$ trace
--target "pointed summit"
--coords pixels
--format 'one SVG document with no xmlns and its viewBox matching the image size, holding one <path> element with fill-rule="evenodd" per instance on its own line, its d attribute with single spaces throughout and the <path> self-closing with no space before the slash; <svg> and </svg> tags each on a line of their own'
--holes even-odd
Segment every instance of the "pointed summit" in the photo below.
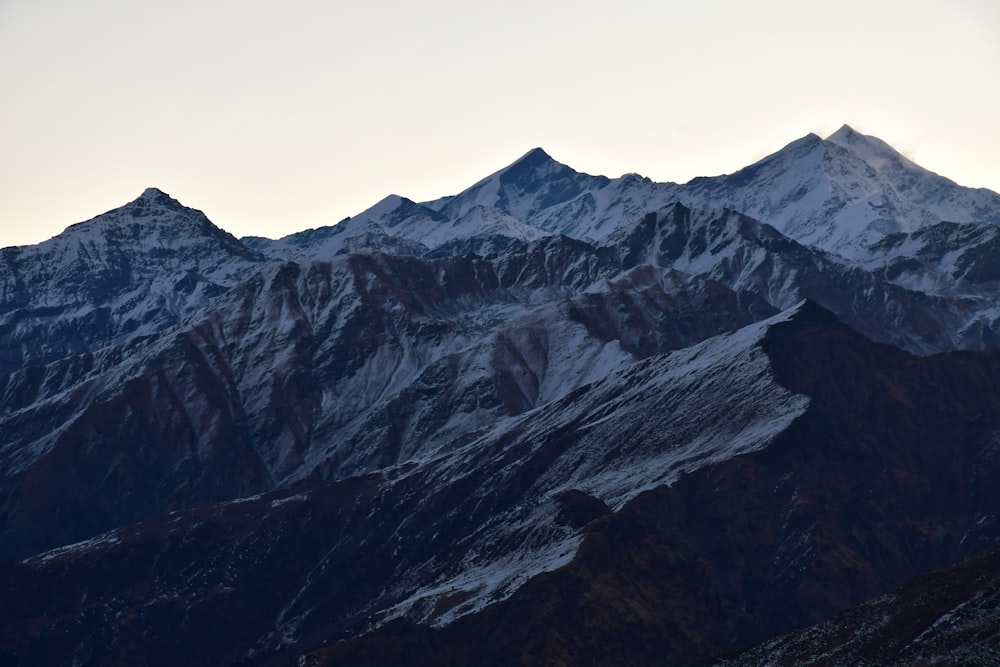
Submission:
<svg viewBox="0 0 1000 667">
<path fill-rule="evenodd" d="M 184 205 L 157 188 L 149 187 L 144 190 L 139 197 L 121 206 L 79 223 L 70 226 L 61 234 L 49 241 L 57 244 L 96 243 L 100 244 L 110 243 L 120 250 L 130 245 L 130 252 L 144 254 L 152 247 L 178 249 L 185 248 L 210 248 L 195 251 L 209 253 L 219 251 L 254 261 L 262 259 L 230 234 L 217 226 L 201 211 Z"/>
<path fill-rule="evenodd" d="M 155 218 L 166 216 L 172 217 L 178 215 L 186 216 L 192 214 L 203 217 L 201 212 L 187 207 L 161 190 L 155 187 L 147 187 L 139 196 L 116 209 L 112 209 L 93 219 L 92 221 Z"/>
<path fill-rule="evenodd" d="M 893 178 L 892 173 L 900 174 L 905 173 L 913 174 L 920 173 L 930 176 L 936 176 L 913 162 L 898 151 L 894 147 L 877 137 L 860 133 L 850 126 L 845 124 L 836 132 L 829 136 L 824 143 L 838 147 L 848 152 L 855 158 L 863 161 L 886 178 Z M 879 186 L 884 188 L 885 184 Z"/>
<path fill-rule="evenodd" d="M 552 160 L 551 156 L 541 147 L 535 147 L 530 150 L 516 162 L 519 162 L 527 159 L 546 160 Z"/>
<path fill-rule="evenodd" d="M 535 166 L 549 162 L 555 162 L 548 153 L 539 147 L 535 147 L 526 153 L 508 167 L 505 171 L 524 166 Z"/>
<path fill-rule="evenodd" d="M 828 144 L 832 144 L 848 150 L 859 158 L 868 162 L 872 167 L 880 170 L 892 165 L 923 170 L 906 158 L 888 143 L 874 136 L 862 134 L 850 126 L 845 124 L 824 141 Z"/>
<path fill-rule="evenodd" d="M 772 155 L 777 155 L 786 154 L 787 152 L 801 148 L 809 148 L 822 143 L 823 139 L 815 133 L 811 132 L 806 135 L 789 143 L 780 150 Z"/>
<path fill-rule="evenodd" d="M 151 206 L 180 209 L 185 208 L 182 204 L 163 191 L 155 187 L 147 187 L 138 198 L 129 203 L 129 206 L 137 206 L 145 208 Z"/>
<path fill-rule="evenodd" d="M 170 197 L 166 193 L 159 189 L 154 187 L 147 187 L 140 196 L 141 199 L 155 199 L 165 197 Z"/>
<path fill-rule="evenodd" d="M 418 216 L 442 223 L 446 218 L 439 213 L 408 198 L 394 194 L 390 194 L 368 209 L 352 217 L 362 222 L 372 222 L 387 228 L 393 228 L 408 219 Z"/>
<path fill-rule="evenodd" d="M 529 226 L 545 228 L 545 223 L 539 219 L 545 216 L 548 209 L 565 205 L 587 190 L 606 185 L 609 179 L 581 174 L 554 159 L 542 149 L 535 147 L 508 166 L 483 179 L 456 196 L 424 204 L 451 219 L 461 219 L 477 206 L 493 207 Z"/>
<path fill-rule="evenodd" d="M 548 177 L 555 175 L 563 176 L 575 173 L 572 169 L 556 161 L 541 148 L 534 148 L 501 172 L 500 177 L 501 183 L 510 184 L 516 183 L 525 186 L 527 182 L 537 178 Z"/>
<path fill-rule="evenodd" d="M 844 124 L 835 132 L 827 137 L 826 141 L 844 145 L 848 145 L 869 139 L 870 138 L 858 132 L 848 124 Z"/>
</svg>

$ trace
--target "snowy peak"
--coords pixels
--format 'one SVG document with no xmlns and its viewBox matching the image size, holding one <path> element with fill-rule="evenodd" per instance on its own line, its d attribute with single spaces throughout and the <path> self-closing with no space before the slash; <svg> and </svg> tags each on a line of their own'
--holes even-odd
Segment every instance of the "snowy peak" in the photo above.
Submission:
<svg viewBox="0 0 1000 667">
<path fill-rule="evenodd" d="M 91 351 L 161 330 L 208 304 L 210 300 L 244 279 L 265 259 L 210 222 L 199 210 L 187 208 L 158 189 L 149 188 L 133 201 L 84 222 L 75 224 L 46 242 L 0 255 L 0 342 L 13 352 L 0 357 L 0 373 L 29 364 L 47 363 L 68 355 Z"/>
<path fill-rule="evenodd" d="M 188 208 L 158 188 L 151 187 L 145 189 L 137 198 L 120 207 L 95 218 L 96 220 L 117 214 L 117 219 L 147 219 L 155 221 L 161 221 L 167 218 L 192 215 L 201 218 L 205 218 L 199 210 Z"/>
<path fill-rule="evenodd" d="M 884 141 L 874 136 L 862 134 L 849 125 L 845 124 L 823 141 L 828 144 L 834 144 L 853 151 L 857 154 L 865 156 L 880 155 L 884 157 L 903 158 L 902 154 Z"/>
<path fill-rule="evenodd" d="M 276 241 L 257 238 L 247 240 L 251 246 L 275 258 L 298 261 L 327 260 L 335 256 L 355 252 L 391 252 L 418 255 L 455 234 L 443 231 L 442 225 L 449 220 L 433 209 L 392 193 L 369 208 L 334 225 L 292 234 Z"/>
<path fill-rule="evenodd" d="M 685 203 L 700 208 L 725 206 L 765 222 L 798 241 L 853 259 L 868 256 L 867 248 L 889 234 L 912 231 L 944 221 L 965 222 L 988 222 L 1000 225 L 1000 194 L 964 188 L 915 164 L 884 142 L 845 125 L 824 140 L 812 133 L 732 175 L 695 179 L 684 186 L 680 197 Z"/>
<path fill-rule="evenodd" d="M 649 211 L 657 209 L 676 198 L 677 185 L 671 184 L 658 184 L 632 173 L 615 179 L 581 173 L 557 161 L 540 148 L 536 147 L 508 166 L 483 179 L 458 195 L 425 204 L 453 220 L 463 218 L 475 207 L 495 208 L 523 224 L 549 234 L 561 234 L 588 241 L 600 240 L 620 225 L 633 222 Z"/>
<path fill-rule="evenodd" d="M 450 218 L 459 218 L 476 206 L 495 207 L 529 224 L 542 210 L 555 204 L 568 201 L 589 187 L 593 187 L 595 178 L 577 172 L 553 159 L 542 149 L 536 147 L 508 166 L 492 174 L 456 196 L 427 204 Z M 587 187 L 582 186 L 581 181 L 587 182 Z"/>
<path fill-rule="evenodd" d="M 541 147 L 534 147 L 503 170 L 500 173 L 527 167 L 543 165 L 549 163 L 559 164 Z"/>
<path fill-rule="evenodd" d="M 386 197 L 367 210 L 353 217 L 352 220 L 371 221 L 387 229 L 393 229 L 416 216 L 434 222 L 443 222 L 447 220 L 444 216 L 429 208 L 404 197 L 394 194 Z"/>
<path fill-rule="evenodd" d="M 458 194 L 422 203 L 392 194 L 365 211 L 334 226 L 293 235 L 279 241 L 252 239 L 250 245 L 275 257 L 305 259 L 319 257 L 308 253 L 318 242 L 339 237 L 323 248 L 323 256 L 344 251 L 343 239 L 382 238 L 369 227 L 376 224 L 387 236 L 435 249 L 457 239 L 491 235 L 523 240 L 556 233 L 591 242 L 600 242 L 619 229 L 629 227 L 648 214 L 678 200 L 693 209 L 730 209 L 765 223 L 794 240 L 854 260 L 868 261 L 872 246 L 891 234 L 908 233 L 943 221 L 1000 223 L 1000 194 L 963 188 L 918 166 L 883 141 L 845 125 L 825 138 L 811 132 L 734 174 L 695 178 L 685 184 L 657 183 L 632 173 L 616 178 L 579 173 L 537 147 Z M 153 189 L 140 200 L 173 201 Z M 363 249 L 364 241 L 353 245 Z"/>
<path fill-rule="evenodd" d="M 555 175 L 572 175 L 577 173 L 570 168 L 556 161 L 541 148 L 534 148 L 509 166 L 499 172 L 499 178 L 502 183 L 510 185 L 517 185 L 523 188 L 531 188 L 541 179 Z"/>
<path fill-rule="evenodd" d="M 153 203 L 170 204 L 179 207 L 181 207 L 180 203 L 158 188 L 150 187 L 145 189 L 135 202 L 142 201 Z"/>
<path fill-rule="evenodd" d="M 766 157 L 751 167 L 761 163 L 775 158 L 793 155 L 799 152 L 812 150 L 822 145 L 823 139 L 815 133 L 810 132 L 802 137 L 791 142 L 778 151 Z"/>
<path fill-rule="evenodd" d="M 83 222 L 72 225 L 48 243 L 62 239 L 66 242 L 76 238 L 85 243 L 95 243 L 100 237 L 107 241 L 142 243 L 143 238 L 148 244 L 151 234 L 162 240 L 166 237 L 175 237 L 179 243 L 198 242 L 198 238 L 203 236 L 224 237 L 239 246 L 238 241 L 216 226 L 199 210 L 187 207 L 157 188 L 146 188 L 139 197 L 123 205 Z"/>
<path fill-rule="evenodd" d="M 850 152 L 853 157 L 861 160 L 881 175 L 891 171 L 906 170 L 928 173 L 885 142 L 873 136 L 863 135 L 846 124 L 824 141 L 828 148 L 838 147 Z"/>
<path fill-rule="evenodd" d="M 826 141 L 837 143 L 843 145 L 849 145 L 864 142 L 870 138 L 858 132 L 848 124 L 843 124 L 838 130 L 827 137 Z"/>
</svg>

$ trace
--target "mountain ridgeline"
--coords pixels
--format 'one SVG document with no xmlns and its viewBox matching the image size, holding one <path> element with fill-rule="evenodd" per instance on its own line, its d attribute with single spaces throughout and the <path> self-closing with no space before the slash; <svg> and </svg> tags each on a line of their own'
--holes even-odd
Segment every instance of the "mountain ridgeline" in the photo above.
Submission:
<svg viewBox="0 0 1000 667">
<path fill-rule="evenodd" d="M 341 223 L 276 239 L 234 237 L 157 189 L 37 246 L 0 249 L 0 662 L 21 665 L 348 665 L 755 664 L 770 651 L 792 665 L 834 654 L 851 664 L 906 664 L 906 659 L 987 665 L 1000 625 L 991 608 L 1000 534 L 1000 194 L 961 187 L 916 165 L 881 141 L 846 126 L 825 140 L 812 134 L 736 173 L 678 184 L 580 174 L 538 149 L 453 197 L 420 203 L 393 195 Z M 969 623 L 908 620 L 927 612 Z"/>
</svg>

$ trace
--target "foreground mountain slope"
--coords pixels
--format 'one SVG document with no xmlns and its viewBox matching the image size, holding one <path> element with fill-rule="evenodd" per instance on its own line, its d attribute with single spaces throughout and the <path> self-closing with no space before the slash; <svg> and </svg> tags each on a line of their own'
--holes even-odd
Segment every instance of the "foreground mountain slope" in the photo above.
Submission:
<svg viewBox="0 0 1000 667">
<path fill-rule="evenodd" d="M 973 667 L 988 667 L 995 664 L 1000 651 L 1000 552 L 993 551 L 956 565 L 916 577 L 894 592 L 853 609 L 822 624 L 768 642 L 740 654 L 712 663 L 721 667 L 759 667 L 765 665 L 813 664 L 821 663 L 835 667 L 879 667 L 940 664 Z"/>
<path fill-rule="evenodd" d="M 298 663 L 298 655 L 312 651 L 304 664 L 687 664 L 819 621 L 899 585 L 906 577 L 969 557 L 1000 541 L 1000 485 L 996 433 L 1000 428 L 1000 357 L 991 351 L 918 357 L 867 341 L 809 303 L 773 319 L 686 349 L 629 365 L 542 408 L 507 419 L 466 444 L 435 457 L 332 483 L 179 512 L 0 568 L 0 585 L 11 594 L 0 605 L 0 654 L 9 660 L 103 664 L 184 664 Z M 223 633 L 206 633 L 207 619 L 226 619 Z"/>
<path fill-rule="evenodd" d="M 367 635 L 314 653 L 307 665 L 400 664 L 423 665 L 502 664 L 686 665 L 824 618 L 900 585 L 908 576 L 963 559 L 1000 542 L 996 511 L 1000 503 L 996 432 L 1000 419 L 997 353 L 956 353 L 921 358 L 864 340 L 813 305 L 769 329 L 762 343 L 780 383 L 810 398 L 808 408 L 765 448 L 693 470 L 669 486 L 656 487 L 586 526 L 582 544 L 570 564 L 532 580 L 509 599 L 439 629 L 398 622 Z"/>
<path fill-rule="evenodd" d="M 670 482 L 683 473 L 763 447 L 807 407 L 807 400 L 775 385 L 759 340 L 779 317 L 682 350 L 632 363 L 543 407 L 505 420 L 462 445 L 429 458 L 312 488 L 305 486 L 270 496 L 184 510 L 6 566 L 0 565 L 0 587 L 12 593 L 0 605 L 0 655 L 7 659 L 104 664 L 229 664 L 302 650 L 333 634 L 352 636 L 397 615 L 443 623 L 513 594 L 530 576 L 569 561 L 578 547 L 581 526 L 632 499 L 640 490 Z M 207 618 L 232 618 L 224 634 L 205 633 Z"/>
<path fill-rule="evenodd" d="M 263 263 L 263 258 L 211 223 L 200 211 L 186 208 L 162 192 L 151 188 L 129 204 L 68 228 L 63 234 L 36 246 L 13 247 L 0 250 L 0 374 L 86 352 L 162 330 L 206 305 L 212 298 L 226 291 Z"/>
</svg>

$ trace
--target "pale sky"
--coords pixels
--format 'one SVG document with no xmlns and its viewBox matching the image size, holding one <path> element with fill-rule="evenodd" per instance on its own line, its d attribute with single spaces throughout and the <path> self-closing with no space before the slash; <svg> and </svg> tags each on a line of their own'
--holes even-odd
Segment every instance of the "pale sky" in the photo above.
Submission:
<svg viewBox="0 0 1000 667">
<path fill-rule="evenodd" d="M 1000 7 L 998 0 L 846 0 L 834 3 L 802 0 L 599 1 L 507 0 L 500 2 L 429 0 L 424 2 L 277 0 L 0 0 L 0 246 L 41 242 L 64 228 L 127 202 L 150 186 L 159 187 L 235 235 L 279 236 L 353 216 L 391 193 L 422 201 L 456 193 L 536 146 L 579 171 L 613 177 L 633 171 L 658 181 L 684 182 L 695 176 L 731 173 L 811 131 L 826 137 L 844 123 L 888 141 L 919 164 L 966 185 L 1000 191 Z"/>
</svg>

